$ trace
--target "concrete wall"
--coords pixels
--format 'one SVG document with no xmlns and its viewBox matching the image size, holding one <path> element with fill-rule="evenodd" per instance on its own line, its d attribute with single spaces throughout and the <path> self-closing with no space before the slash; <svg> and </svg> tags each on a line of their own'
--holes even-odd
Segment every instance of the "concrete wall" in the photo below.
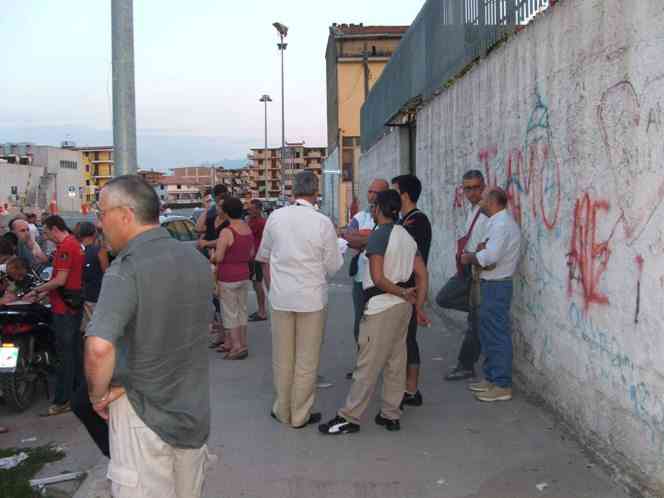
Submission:
<svg viewBox="0 0 664 498">
<path fill-rule="evenodd" d="M 366 194 L 370 182 L 376 178 L 383 178 L 389 181 L 396 176 L 408 172 L 408 156 L 409 152 L 408 135 L 407 129 L 403 128 L 392 128 L 390 133 L 385 136 L 381 141 L 361 156 L 360 161 L 360 188 L 359 197 L 361 209 L 367 209 L 367 203 Z"/>
<path fill-rule="evenodd" d="M 454 271 L 453 253 L 468 208 L 458 187 L 463 172 L 473 167 L 484 171 L 490 183 L 509 188 L 511 211 L 520 224 L 526 241 L 516 283 L 512 312 L 516 367 L 524 380 L 576 429 L 582 438 L 618 468 L 622 477 L 639 484 L 647 495 L 664 497 L 664 257 L 664 113 L 664 72 L 662 68 L 664 8 L 661 0 L 567 0 L 559 2 L 422 108 L 417 117 L 417 171 L 425 187 L 420 207 L 432 217 L 435 230 L 429 269 L 434 292 Z M 363 157 L 364 177 L 394 172 L 395 134 L 386 137 Z"/>
<path fill-rule="evenodd" d="M 51 175 L 48 180 L 42 183 L 46 186 L 47 202 L 51 201 L 54 194 L 56 199 L 59 211 L 70 212 L 79 212 L 81 207 L 81 199 L 79 193 L 79 188 L 83 182 L 84 176 L 84 164 L 81 152 L 74 150 L 48 146 L 34 146 L 34 164 L 45 167 L 45 172 Z M 68 189 L 71 185 L 77 190 L 74 198 L 68 196 Z M 75 163 L 75 168 L 63 167 L 61 161 L 67 161 L 68 166 Z"/>
<path fill-rule="evenodd" d="M 44 168 L 32 165 L 21 165 L 4 163 L 0 163 L 0 204 L 4 206 L 6 203 L 10 206 L 20 205 L 23 200 L 29 205 L 35 205 L 37 201 L 37 193 L 41 178 L 43 174 Z M 11 193 L 11 186 L 16 186 L 18 189 L 19 202 Z"/>
<path fill-rule="evenodd" d="M 339 149 L 335 148 L 323 162 L 323 173 L 321 177 L 321 185 L 322 203 L 321 210 L 337 224 L 340 218 L 339 207 L 340 184 L 341 176 L 339 164 Z"/>
</svg>

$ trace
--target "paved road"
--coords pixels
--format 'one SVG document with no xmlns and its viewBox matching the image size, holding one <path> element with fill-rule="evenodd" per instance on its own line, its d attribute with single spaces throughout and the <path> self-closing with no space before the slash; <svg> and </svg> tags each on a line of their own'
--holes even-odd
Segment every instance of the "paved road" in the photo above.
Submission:
<svg viewBox="0 0 664 498">
<path fill-rule="evenodd" d="M 454 359 L 460 335 L 461 315 L 452 318 L 436 318 L 432 329 L 422 329 L 423 372 L 422 387 L 424 406 L 405 411 L 401 432 L 389 433 L 372 423 L 378 404 L 372 404 L 360 433 L 348 436 L 323 437 L 313 428 L 295 430 L 279 424 L 269 417 L 272 395 L 272 383 L 269 328 L 266 322 L 250 326 L 250 357 L 244 361 L 225 361 L 210 351 L 213 410 L 211 448 L 220 458 L 218 466 L 209 473 L 205 497 L 334 498 L 529 498 L 544 497 L 567 498 L 628 498 L 558 427 L 555 420 L 542 409 L 527 402 L 517 393 L 514 402 L 492 405 L 475 402 L 463 383 L 443 383 L 442 372 Z M 350 382 L 344 378 L 353 365 L 352 319 L 350 285 L 339 275 L 331 289 L 329 319 L 320 372 L 336 385 L 319 391 L 317 406 L 327 420 L 343 402 Z M 69 450 L 66 460 L 49 466 L 41 473 L 48 475 L 65 470 L 82 470 L 103 462 L 71 414 L 44 420 L 32 413 L 19 417 L 7 417 L 7 410 L 0 405 L 0 421 L 13 427 L 13 433 L 0 437 L 0 446 L 10 446 L 32 436 L 64 444 Z M 103 496 L 81 489 L 77 496 Z M 541 491 L 536 486 L 545 482 L 548 486 Z M 95 486 L 90 479 L 83 489 Z"/>
</svg>

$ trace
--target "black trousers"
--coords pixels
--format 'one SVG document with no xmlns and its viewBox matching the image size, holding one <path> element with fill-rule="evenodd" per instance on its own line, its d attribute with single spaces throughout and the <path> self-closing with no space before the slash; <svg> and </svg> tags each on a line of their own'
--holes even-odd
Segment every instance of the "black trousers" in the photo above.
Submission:
<svg viewBox="0 0 664 498">
<path fill-rule="evenodd" d="M 363 315 L 364 309 L 366 304 L 364 295 L 363 286 L 361 282 L 355 282 L 354 280 L 353 284 L 352 293 L 354 309 L 354 326 L 353 331 L 356 344 L 358 342 L 360 322 Z"/>
<path fill-rule="evenodd" d="M 72 399 L 72 410 L 77 417 L 83 424 L 86 428 L 89 434 L 99 449 L 106 457 L 110 457 L 109 442 L 109 432 L 108 423 L 95 412 L 89 399 L 87 383 L 84 376 L 78 388 L 75 392 Z"/>
<path fill-rule="evenodd" d="M 417 337 L 418 325 L 417 320 L 416 307 L 413 305 L 411 317 L 408 328 L 406 344 L 407 350 L 407 367 L 419 367 L 421 362 L 419 347 L 417 341 Z"/>
<path fill-rule="evenodd" d="M 470 294 L 470 276 L 463 276 L 456 274 L 448 280 L 436 297 L 436 303 L 442 308 L 468 312 L 468 327 L 464 335 L 464 337 L 458 357 L 458 363 L 463 369 L 468 370 L 473 369 L 481 354 L 481 347 L 479 337 L 479 310 L 476 302 L 471 305 Z"/>
</svg>

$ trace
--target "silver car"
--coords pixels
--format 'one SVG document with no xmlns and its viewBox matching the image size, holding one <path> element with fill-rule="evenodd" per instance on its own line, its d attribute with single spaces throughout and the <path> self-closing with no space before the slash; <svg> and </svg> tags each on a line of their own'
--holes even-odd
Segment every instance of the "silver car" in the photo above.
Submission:
<svg viewBox="0 0 664 498">
<path fill-rule="evenodd" d="M 169 216 L 160 216 L 160 225 L 167 230 L 174 239 L 188 243 L 195 247 L 198 239 L 198 236 L 195 230 L 195 226 L 189 217 L 175 215 L 171 215 Z"/>
</svg>

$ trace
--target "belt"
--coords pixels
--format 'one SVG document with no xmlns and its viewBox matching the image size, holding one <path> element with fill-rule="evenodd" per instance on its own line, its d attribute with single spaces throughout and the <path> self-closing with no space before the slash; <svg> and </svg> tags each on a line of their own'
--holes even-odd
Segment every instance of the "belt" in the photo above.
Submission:
<svg viewBox="0 0 664 498">
<path fill-rule="evenodd" d="M 481 282 L 490 283 L 497 282 L 495 283 L 504 282 L 510 282 L 512 281 L 512 277 L 503 277 L 505 278 L 493 279 L 480 279 Z"/>
<path fill-rule="evenodd" d="M 368 302 L 370 299 L 379 295 L 386 294 L 386 292 L 381 289 L 377 287 L 372 287 L 364 290 L 364 296 L 365 302 Z M 395 284 L 402 288 L 408 288 L 407 282 L 399 282 Z"/>
</svg>

